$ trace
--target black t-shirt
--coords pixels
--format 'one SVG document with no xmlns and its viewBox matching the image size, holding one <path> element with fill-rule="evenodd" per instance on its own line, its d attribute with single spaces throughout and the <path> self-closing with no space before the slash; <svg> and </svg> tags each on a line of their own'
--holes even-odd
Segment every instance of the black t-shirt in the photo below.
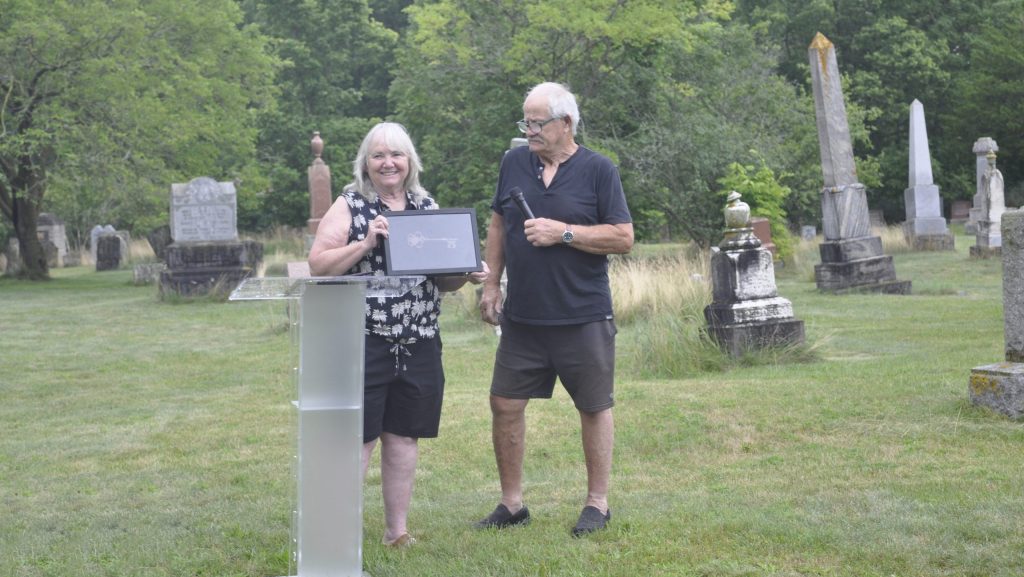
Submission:
<svg viewBox="0 0 1024 577">
<path fill-rule="evenodd" d="M 608 275 L 608 260 L 606 256 L 586 253 L 566 245 L 535 248 L 526 239 L 523 229 L 524 217 L 508 193 L 515 187 L 520 188 L 535 217 L 559 220 L 572 225 L 620 224 L 631 222 L 618 170 L 608 158 L 582 146 L 567 160 L 561 164 L 549 187 L 545 187 L 542 178 L 543 167 L 539 157 L 524 146 L 512 149 L 503 157 L 492 210 L 502 216 L 505 228 L 504 251 L 508 282 L 503 314 L 515 322 L 538 325 L 562 325 L 579 324 L 612 318 L 612 306 Z"/>
</svg>

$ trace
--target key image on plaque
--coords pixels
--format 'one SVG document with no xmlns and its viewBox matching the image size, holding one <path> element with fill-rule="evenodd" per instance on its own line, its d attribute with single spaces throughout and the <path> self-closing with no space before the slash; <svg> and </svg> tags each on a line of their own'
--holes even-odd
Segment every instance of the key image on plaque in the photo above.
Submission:
<svg viewBox="0 0 1024 577">
<path fill-rule="evenodd" d="M 441 209 L 424 211 L 405 211 L 388 213 L 389 236 L 385 243 L 388 275 L 433 274 L 457 274 L 482 270 L 475 213 L 475 209 Z"/>
</svg>

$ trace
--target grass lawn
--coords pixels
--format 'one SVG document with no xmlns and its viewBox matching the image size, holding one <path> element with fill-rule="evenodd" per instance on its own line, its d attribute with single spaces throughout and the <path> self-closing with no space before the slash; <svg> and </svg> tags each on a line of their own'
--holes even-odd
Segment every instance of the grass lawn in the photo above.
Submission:
<svg viewBox="0 0 1024 577">
<path fill-rule="evenodd" d="M 642 323 L 620 325 L 611 527 L 606 531 L 579 541 L 568 535 L 583 502 L 585 483 L 578 419 L 564 391 L 528 407 L 526 499 L 535 520 L 530 526 L 503 531 L 474 531 L 470 524 L 493 509 L 500 493 L 490 442 L 489 377 L 496 341 L 492 330 L 474 321 L 467 295 L 446 303 L 443 327 L 448 380 L 440 439 L 424 440 L 409 524 L 419 543 L 407 551 L 389 551 L 378 545 L 383 529 L 379 471 L 375 462 L 365 486 L 364 567 L 372 577 L 425 576 L 1020 576 L 1024 570 L 1024 426 L 968 404 L 967 383 L 971 368 L 1004 360 L 1000 261 L 968 259 L 969 236 L 958 236 L 956 252 L 895 254 L 897 276 L 913 282 L 913 296 L 819 294 L 808 275 L 779 270 L 779 293 L 790 300 L 819 356 L 815 362 L 740 368 L 672 380 L 641 379 L 629 352 Z M 16 577 L 67 576 L 279 576 L 288 573 L 295 418 L 292 344 L 283 303 L 160 302 L 153 287 L 132 287 L 130 270 L 102 273 L 78 268 L 56 270 L 47 284 L 0 280 L 0 575 Z"/>
</svg>

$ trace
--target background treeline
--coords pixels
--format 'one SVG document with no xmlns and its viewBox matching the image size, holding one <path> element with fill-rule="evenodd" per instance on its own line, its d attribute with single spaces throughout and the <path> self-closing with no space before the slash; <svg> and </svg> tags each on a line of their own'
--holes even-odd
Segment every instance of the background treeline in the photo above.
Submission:
<svg viewBox="0 0 1024 577">
<path fill-rule="evenodd" d="M 351 176 L 351 158 L 369 126 L 384 118 L 407 125 L 425 162 L 424 183 L 444 206 L 474 206 L 485 216 L 500 157 L 514 135 L 524 91 L 543 79 L 565 82 L 579 95 L 584 122 L 579 140 L 618 161 L 641 240 L 688 239 L 703 245 L 719 240 L 723 190 L 749 184 L 746 200 L 794 226 L 817 223 L 821 176 L 806 49 L 816 32 L 823 32 L 837 47 L 861 181 L 869 187 L 869 201 L 892 221 L 903 220 L 909 102 L 916 98 L 924 103 L 935 177 L 944 200 L 970 199 L 975 191 L 973 142 L 982 135 L 997 139 L 1009 205 L 1020 205 L 1024 195 L 1024 2 L 955 0 L 561 0 L 102 0 L 68 1 L 0 0 L 0 181 L 1 235 L 14 234 L 31 210 L 52 211 L 65 220 L 74 239 L 82 240 L 93 225 L 110 223 L 143 235 L 167 220 L 169 185 L 203 175 L 237 182 L 240 228 L 257 233 L 279 225 L 302 226 L 308 216 L 306 172 L 312 130 L 322 132 L 337 191 Z"/>
</svg>

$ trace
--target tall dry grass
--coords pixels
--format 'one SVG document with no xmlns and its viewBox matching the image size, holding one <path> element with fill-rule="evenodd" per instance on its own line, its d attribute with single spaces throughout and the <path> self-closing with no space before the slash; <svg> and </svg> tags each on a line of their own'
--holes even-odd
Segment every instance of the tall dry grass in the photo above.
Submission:
<svg viewBox="0 0 1024 577">
<path fill-rule="evenodd" d="M 683 248 L 676 253 L 649 257 L 614 258 L 611 262 L 609 273 L 615 316 L 619 322 L 628 323 L 641 319 L 678 314 L 682 311 L 701 310 L 711 301 L 711 291 L 709 281 L 709 258 L 706 252 Z"/>
</svg>

